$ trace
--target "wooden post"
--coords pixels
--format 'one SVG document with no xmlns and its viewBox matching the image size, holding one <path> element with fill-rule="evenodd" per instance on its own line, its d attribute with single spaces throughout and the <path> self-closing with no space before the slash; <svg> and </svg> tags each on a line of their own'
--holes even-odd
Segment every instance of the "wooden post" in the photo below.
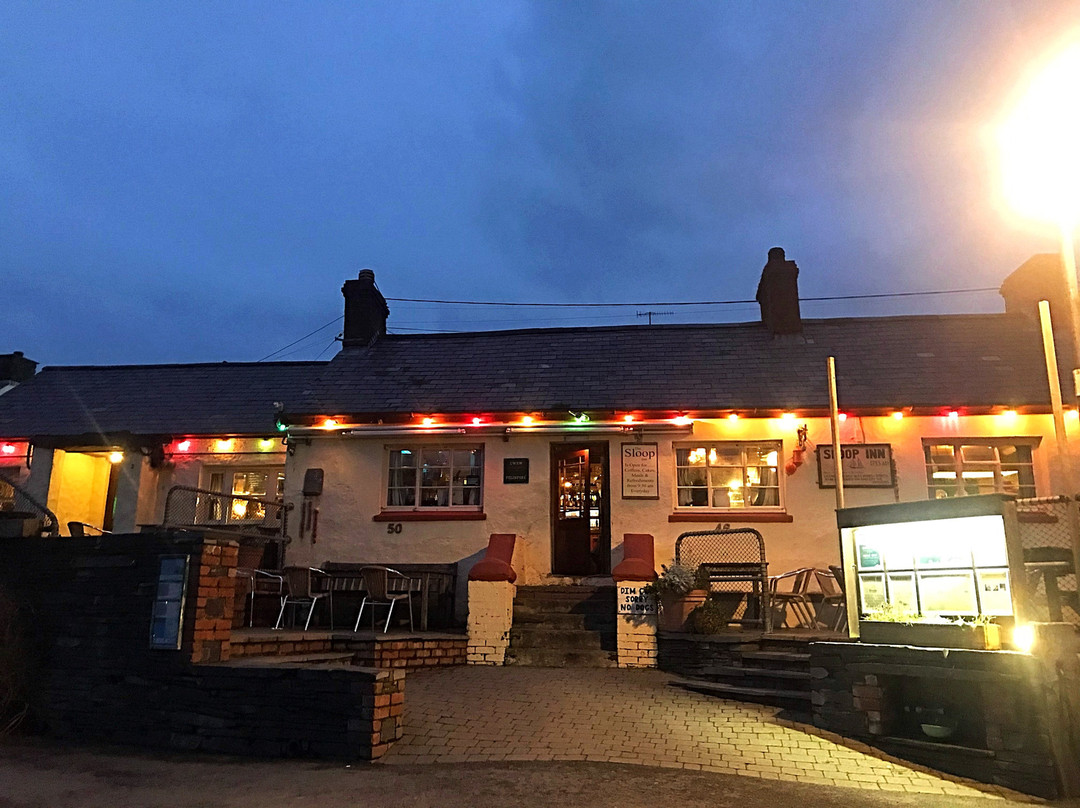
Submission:
<svg viewBox="0 0 1080 808">
<path fill-rule="evenodd" d="M 1038 304 L 1046 368 L 1051 400 L 1057 450 L 1062 480 L 1062 487 L 1065 493 L 1070 494 L 1075 492 L 1072 466 L 1068 443 L 1054 341 L 1048 300 L 1041 300 Z"/>
</svg>

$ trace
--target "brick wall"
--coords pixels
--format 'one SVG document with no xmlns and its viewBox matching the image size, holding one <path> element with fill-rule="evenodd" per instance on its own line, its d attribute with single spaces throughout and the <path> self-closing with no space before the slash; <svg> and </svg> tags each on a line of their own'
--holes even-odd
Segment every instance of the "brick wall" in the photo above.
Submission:
<svg viewBox="0 0 1080 808">
<path fill-rule="evenodd" d="M 294 755 L 354 759 L 377 758 L 401 733 L 405 672 L 357 667 L 308 666 L 286 662 L 193 664 L 192 660 L 228 659 L 231 652 L 227 633 L 232 611 L 230 582 L 236 556 L 226 543 L 205 541 L 198 533 L 179 532 L 61 539 L 12 539 L 0 541 L 0 588 L 17 604 L 19 618 L 33 627 L 33 687 L 30 696 L 33 723 L 52 736 L 129 745 L 268 756 Z M 150 649 L 150 621 L 162 555 L 187 555 L 190 565 L 181 649 Z"/>
</svg>

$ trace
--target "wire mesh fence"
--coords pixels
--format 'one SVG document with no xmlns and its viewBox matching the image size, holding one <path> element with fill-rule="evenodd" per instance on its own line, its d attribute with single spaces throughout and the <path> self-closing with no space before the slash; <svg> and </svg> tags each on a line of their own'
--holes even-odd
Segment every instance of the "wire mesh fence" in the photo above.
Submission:
<svg viewBox="0 0 1080 808">
<path fill-rule="evenodd" d="M 1067 497 L 1017 499 L 1020 541 L 1023 549 L 1028 597 L 1027 607 L 1032 618 L 1039 621 L 1069 622 L 1080 626 L 1080 604 L 1077 593 L 1076 549 L 1080 544 L 1080 503 Z"/>
<path fill-rule="evenodd" d="M 767 564 L 763 537 L 757 530 L 747 528 L 686 532 L 677 537 L 675 548 L 675 563 L 703 569 L 708 576 L 711 601 L 724 606 L 728 623 L 768 627 L 769 619 Z"/>
<path fill-rule="evenodd" d="M 286 537 L 288 527 L 288 508 L 283 502 L 245 495 L 232 495 L 205 489 L 183 486 L 174 486 L 167 493 L 162 525 L 169 527 L 183 527 L 187 526 L 212 527 L 242 534 L 265 537 L 275 536 Z"/>
</svg>

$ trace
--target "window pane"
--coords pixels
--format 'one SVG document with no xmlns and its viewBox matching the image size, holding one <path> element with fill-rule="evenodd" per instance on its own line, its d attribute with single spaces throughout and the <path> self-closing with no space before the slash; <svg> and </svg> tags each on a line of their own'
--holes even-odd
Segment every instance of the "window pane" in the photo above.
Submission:
<svg viewBox="0 0 1080 808">
<path fill-rule="evenodd" d="M 449 502 L 449 488 L 428 488 L 426 487 L 421 489 L 421 500 L 420 505 L 426 507 L 438 507 L 447 506 Z"/>
<path fill-rule="evenodd" d="M 982 445 L 965 445 L 961 447 L 961 456 L 965 464 L 972 462 L 996 462 L 997 458 L 994 446 Z"/>
<path fill-rule="evenodd" d="M 704 507 L 709 505 L 708 489 L 701 485 L 701 487 L 689 488 L 682 487 L 678 488 L 678 504 L 681 506 L 699 506 Z"/>
<path fill-rule="evenodd" d="M 467 450 L 455 450 L 453 453 L 453 464 L 455 469 L 468 468 L 479 468 L 479 450 L 475 449 L 469 449 Z"/>
<path fill-rule="evenodd" d="M 448 467 L 450 464 L 451 453 L 449 450 L 429 449 L 422 450 L 422 462 L 425 467 L 429 466 L 434 467 Z"/>
<path fill-rule="evenodd" d="M 388 505 L 393 506 L 415 506 L 415 487 L 407 488 L 390 488 L 388 492 Z"/>
<path fill-rule="evenodd" d="M 744 473 L 742 467 L 736 468 L 726 467 L 728 468 L 715 468 L 710 470 L 711 483 L 713 488 L 741 488 L 744 483 Z"/>
<path fill-rule="evenodd" d="M 711 465 L 727 466 L 741 466 L 743 463 L 743 451 L 739 446 L 731 447 L 717 446 L 709 451 L 709 459 Z"/>
<path fill-rule="evenodd" d="M 390 453 L 389 464 L 391 469 L 400 468 L 414 468 L 416 464 L 416 455 L 410 450 L 395 450 Z"/>
</svg>

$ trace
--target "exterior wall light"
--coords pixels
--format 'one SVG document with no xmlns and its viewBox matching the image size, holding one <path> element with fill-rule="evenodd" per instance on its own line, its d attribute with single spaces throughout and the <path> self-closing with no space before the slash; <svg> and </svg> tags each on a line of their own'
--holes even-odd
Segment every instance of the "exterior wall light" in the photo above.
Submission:
<svg viewBox="0 0 1080 808">
<path fill-rule="evenodd" d="M 231 439 L 220 439 L 215 442 L 215 452 L 222 453 L 229 453 L 233 451 L 235 445 L 234 440 L 230 438 Z"/>
<path fill-rule="evenodd" d="M 899 411 L 895 411 L 890 415 L 893 419 L 898 421 L 904 419 L 904 412 L 897 410 Z"/>
<path fill-rule="evenodd" d="M 119 451 L 112 451 L 108 456 L 109 462 L 115 465 L 123 462 L 124 458 L 124 454 Z"/>
<path fill-rule="evenodd" d="M 181 452 L 187 452 L 191 449 L 192 443 L 190 440 L 186 439 L 177 443 L 177 450 Z"/>
</svg>

